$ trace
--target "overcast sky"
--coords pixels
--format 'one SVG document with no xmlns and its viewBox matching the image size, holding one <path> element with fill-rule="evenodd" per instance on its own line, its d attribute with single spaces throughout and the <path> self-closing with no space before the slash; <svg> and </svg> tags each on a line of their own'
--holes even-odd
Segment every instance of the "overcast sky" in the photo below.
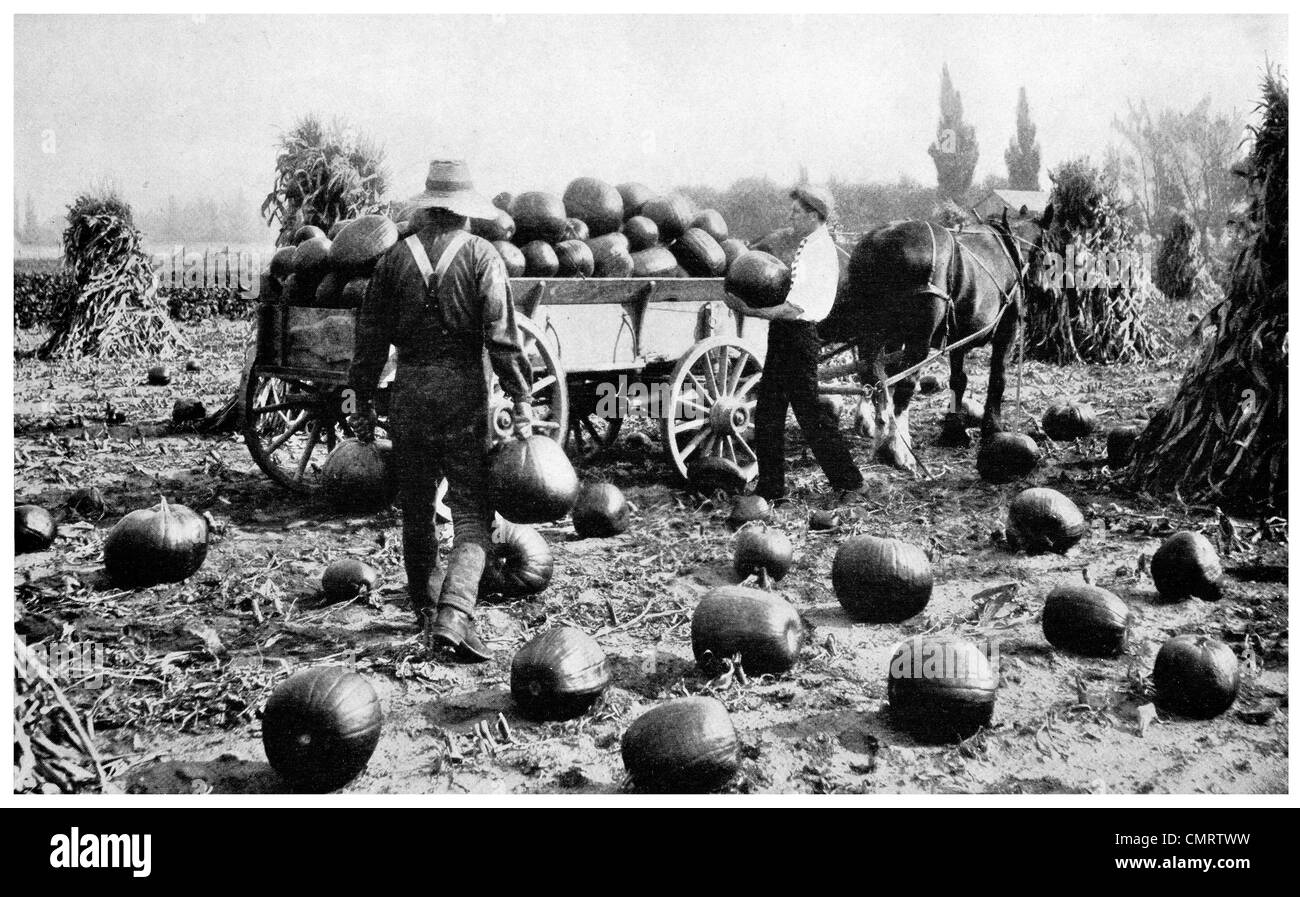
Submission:
<svg viewBox="0 0 1300 897">
<path fill-rule="evenodd" d="M 241 189 L 252 203 L 269 189 L 276 136 L 305 111 L 341 117 L 386 147 L 397 198 L 418 192 L 430 157 L 467 158 L 483 193 L 562 188 L 581 174 L 652 185 L 708 184 L 720 187 L 749 174 L 790 182 L 804 163 L 814 178 L 895 179 L 901 172 L 931 184 L 935 173 L 926 149 L 936 132 L 940 67 L 947 62 L 981 147 L 976 177 L 1006 172 L 1002 154 L 1014 130 L 1017 89 L 1026 86 L 1046 168 L 1083 153 L 1097 158 L 1119 137 L 1109 124 L 1131 98 L 1184 109 L 1208 93 L 1216 109 L 1251 112 L 1265 60 L 1287 61 L 1286 20 L 1281 16 L 1155 17 L 953 16 L 838 17 L 744 16 L 473 17 L 17 17 L 15 24 L 15 196 L 33 195 L 41 220 L 62 211 L 75 192 L 95 180 L 111 179 L 139 209 L 163 206 L 168 195 L 229 197 Z"/>
</svg>

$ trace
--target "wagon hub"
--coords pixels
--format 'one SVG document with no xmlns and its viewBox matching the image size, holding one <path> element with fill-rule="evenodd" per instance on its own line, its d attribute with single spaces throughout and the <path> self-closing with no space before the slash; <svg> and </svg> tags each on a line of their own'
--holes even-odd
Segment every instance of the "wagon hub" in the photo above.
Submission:
<svg viewBox="0 0 1300 897">
<path fill-rule="evenodd" d="M 741 398 L 732 396 L 719 397 L 710 410 L 710 426 L 713 432 L 720 437 L 725 436 L 734 436 L 743 434 L 750 422 L 750 412 Z"/>
</svg>

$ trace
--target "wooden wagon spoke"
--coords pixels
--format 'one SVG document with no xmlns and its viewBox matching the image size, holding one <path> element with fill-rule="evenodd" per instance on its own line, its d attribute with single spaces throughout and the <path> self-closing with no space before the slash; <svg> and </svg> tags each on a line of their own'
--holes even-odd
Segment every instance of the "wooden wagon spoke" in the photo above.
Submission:
<svg viewBox="0 0 1300 897">
<path fill-rule="evenodd" d="M 687 377 L 691 382 L 694 387 L 697 394 L 712 399 L 716 399 L 716 394 L 710 393 L 705 385 L 700 382 L 697 376 L 693 373 L 688 372 Z"/>
<path fill-rule="evenodd" d="M 732 437 L 748 457 L 756 461 L 757 457 L 756 453 L 749 445 L 743 436 L 739 435 L 736 435 Z"/>
<path fill-rule="evenodd" d="M 707 377 L 708 382 L 712 388 L 707 392 L 710 396 L 716 399 L 719 395 L 720 391 L 713 366 L 707 355 L 702 359 L 704 362 L 704 371 Z"/>
<path fill-rule="evenodd" d="M 746 365 L 742 363 L 738 363 L 733 368 L 727 383 L 727 394 L 733 394 L 736 392 L 740 379 L 743 375 Z"/>
<path fill-rule="evenodd" d="M 555 375 L 548 375 L 535 382 L 532 386 L 534 393 L 542 391 L 554 385 L 557 381 Z"/>
<path fill-rule="evenodd" d="M 717 352 L 717 381 L 724 384 L 724 387 L 719 387 L 719 393 L 724 395 L 725 384 L 729 381 L 729 370 L 730 352 L 728 348 L 724 347 Z"/>
<path fill-rule="evenodd" d="M 682 449 L 681 454 L 683 461 L 687 458 L 698 448 L 703 444 L 711 442 L 713 435 L 711 430 L 703 430 Z M 703 454 L 707 454 L 710 446 L 706 444 Z"/>
<path fill-rule="evenodd" d="M 260 406 L 255 409 L 257 413 L 264 414 L 270 414 L 293 409 L 300 409 L 305 407 L 309 407 L 314 404 L 314 400 L 309 397 L 303 397 L 301 400 L 295 401 L 286 400 L 269 405 Z"/>
<path fill-rule="evenodd" d="M 678 404 L 684 408 L 693 409 L 706 415 L 708 414 L 709 408 L 683 396 L 678 399 Z"/>
<path fill-rule="evenodd" d="M 544 430 L 548 432 L 553 432 L 559 429 L 560 425 L 559 421 L 543 420 L 535 420 L 532 427 L 536 430 Z"/>
<path fill-rule="evenodd" d="M 748 394 L 761 379 L 761 371 L 746 379 L 739 389 L 735 391 L 735 394 L 742 395 Z"/>
<path fill-rule="evenodd" d="M 307 444 L 299 460 L 297 467 L 297 476 L 300 480 L 305 474 L 307 465 L 314 450 L 319 441 L 321 432 L 321 420 L 314 420 L 309 428 Z"/>
<path fill-rule="evenodd" d="M 709 424 L 709 419 L 706 417 L 698 417 L 682 422 L 676 423 L 673 429 L 674 433 L 678 434 L 696 431 Z"/>
<path fill-rule="evenodd" d="M 268 454 L 273 455 L 293 436 L 301 430 L 308 420 L 308 412 L 304 411 L 293 420 L 285 431 L 271 443 L 268 449 Z"/>
</svg>

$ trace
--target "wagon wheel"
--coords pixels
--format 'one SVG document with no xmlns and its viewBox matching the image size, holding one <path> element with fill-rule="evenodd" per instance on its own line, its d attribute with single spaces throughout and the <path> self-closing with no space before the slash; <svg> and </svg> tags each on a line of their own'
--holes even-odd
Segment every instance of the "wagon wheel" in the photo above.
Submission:
<svg viewBox="0 0 1300 897">
<path fill-rule="evenodd" d="M 536 434 L 546 436 L 563 444 L 568 431 L 569 405 L 567 382 L 557 354 L 544 337 L 542 330 L 532 320 L 521 316 L 518 320 L 521 344 L 531 369 L 532 389 L 533 429 Z M 494 375 L 490 403 L 489 431 L 494 445 L 512 437 L 513 429 L 513 408 L 511 400 L 503 393 Z"/>
<path fill-rule="evenodd" d="M 343 408 L 343 386 L 302 377 L 284 376 L 254 370 L 249 377 L 245 401 L 246 415 L 243 430 L 245 441 L 255 462 L 272 480 L 296 492 L 306 494 L 322 487 L 321 471 L 326 457 L 339 441 L 352 435 L 346 426 Z"/>
<path fill-rule="evenodd" d="M 755 388 L 761 376 L 762 364 L 743 342 L 733 337 L 719 336 L 699 341 L 679 360 L 671 376 L 669 400 L 660 427 L 665 449 L 678 473 L 684 478 L 689 464 L 708 455 L 733 461 L 751 479 L 757 474 L 757 457 L 749 442 L 749 432 L 756 403 Z"/>
</svg>

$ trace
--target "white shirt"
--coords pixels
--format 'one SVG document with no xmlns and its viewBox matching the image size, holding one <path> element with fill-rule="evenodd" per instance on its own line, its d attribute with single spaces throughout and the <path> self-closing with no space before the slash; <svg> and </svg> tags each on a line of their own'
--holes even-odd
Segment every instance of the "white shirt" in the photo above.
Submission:
<svg viewBox="0 0 1300 897">
<path fill-rule="evenodd" d="M 798 320 L 820 322 L 830 313 L 837 292 L 840 272 L 837 249 L 824 223 L 801 242 L 791 265 L 791 288 L 785 300 L 801 309 Z"/>
</svg>

